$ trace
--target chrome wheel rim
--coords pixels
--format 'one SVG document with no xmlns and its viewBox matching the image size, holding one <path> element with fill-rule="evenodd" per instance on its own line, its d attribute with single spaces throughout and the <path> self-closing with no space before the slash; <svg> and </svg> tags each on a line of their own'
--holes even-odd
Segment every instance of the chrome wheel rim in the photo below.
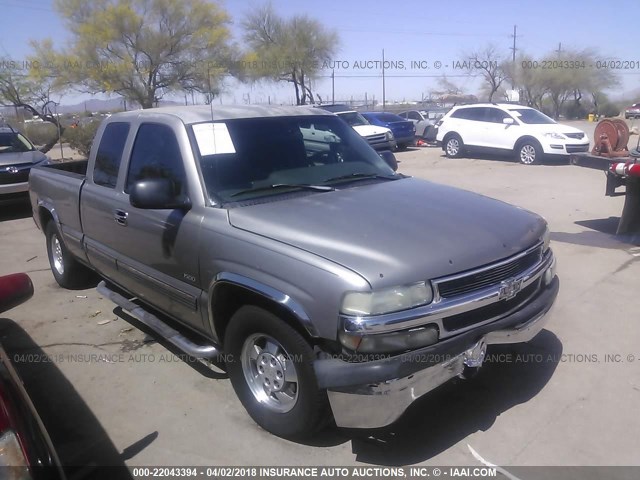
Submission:
<svg viewBox="0 0 640 480">
<path fill-rule="evenodd" d="M 447 141 L 447 154 L 451 156 L 454 156 L 458 154 L 460 146 L 458 140 L 454 138 L 451 139 Z"/>
<path fill-rule="evenodd" d="M 521 147 L 520 152 L 520 159 L 522 163 L 527 164 L 531 164 L 535 162 L 536 154 L 535 148 L 531 145 L 528 144 Z"/>
<path fill-rule="evenodd" d="M 54 268 L 58 274 L 63 275 L 64 273 L 64 267 L 62 247 L 61 243 L 57 235 L 55 233 L 51 238 L 50 244 L 51 250 L 51 256 L 52 264 Z"/>
<path fill-rule="evenodd" d="M 280 343 L 271 336 L 264 334 L 253 334 L 244 341 L 241 356 L 242 369 L 246 381 L 255 400 L 270 410 L 280 413 L 285 413 L 293 409 L 297 401 L 299 392 L 297 372 L 293 360 Z"/>
</svg>

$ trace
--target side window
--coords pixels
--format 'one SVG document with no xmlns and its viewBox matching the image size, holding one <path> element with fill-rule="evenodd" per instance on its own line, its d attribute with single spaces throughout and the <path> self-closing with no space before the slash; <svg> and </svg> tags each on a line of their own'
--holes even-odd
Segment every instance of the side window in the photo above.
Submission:
<svg viewBox="0 0 640 480">
<path fill-rule="evenodd" d="M 93 181 L 95 184 L 111 188 L 115 188 L 122 157 L 123 150 L 125 145 L 129 130 L 129 124 L 122 122 L 115 122 L 107 125 L 103 133 L 96 157 L 93 173 Z"/>
<path fill-rule="evenodd" d="M 409 119 L 414 120 L 420 121 L 421 119 L 420 115 L 416 112 L 410 112 L 409 115 Z"/>
<path fill-rule="evenodd" d="M 177 140 L 173 131 L 170 127 L 160 124 L 147 123 L 140 126 L 137 132 L 131 155 L 128 171 L 125 192 L 129 192 L 133 184 L 139 181 L 150 179 L 165 178 L 170 180 L 173 184 L 175 196 L 179 196 L 186 193 L 186 179 L 184 166 Z"/>
<path fill-rule="evenodd" d="M 510 118 L 510 116 L 505 112 L 496 108 L 489 108 L 488 110 L 488 114 L 487 121 L 495 123 L 502 123 L 504 118 Z"/>
<path fill-rule="evenodd" d="M 452 118 L 465 119 L 472 119 L 471 116 L 471 109 L 469 108 L 460 108 L 452 113 L 451 116 Z"/>
</svg>

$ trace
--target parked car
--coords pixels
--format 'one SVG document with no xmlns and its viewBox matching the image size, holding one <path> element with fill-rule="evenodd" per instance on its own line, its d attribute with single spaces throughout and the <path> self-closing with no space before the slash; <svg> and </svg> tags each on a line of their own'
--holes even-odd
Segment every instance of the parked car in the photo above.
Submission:
<svg viewBox="0 0 640 480">
<path fill-rule="evenodd" d="M 348 105 L 323 105 L 318 108 L 334 113 L 347 123 L 377 151 L 388 150 L 393 151 L 397 147 L 397 143 L 391 130 L 386 127 L 373 125 L 360 113 L 351 109 Z"/>
<path fill-rule="evenodd" d="M 448 157 L 460 157 L 465 151 L 482 150 L 497 153 L 513 154 L 519 162 L 529 165 L 539 163 L 545 155 L 558 157 L 589 150 L 589 139 L 583 131 L 573 127 L 560 124 L 537 110 L 529 107 L 511 104 L 474 104 L 455 107 L 437 123 L 438 130 L 436 138 Z"/>
<path fill-rule="evenodd" d="M 35 167 L 29 181 L 34 220 L 45 235 L 49 261 L 54 278 L 63 287 L 80 287 L 93 269 L 105 278 L 98 291 L 191 356 L 223 360 L 234 390 L 250 416 L 265 429 L 283 437 L 309 436 L 333 417 L 338 427 L 378 428 L 394 422 L 415 400 L 453 377 L 468 375 L 482 365 L 488 344 L 526 342 L 541 330 L 559 289 L 546 221 L 534 213 L 473 193 L 397 174 L 355 131 L 335 115 L 313 107 L 209 106 L 156 108 L 115 114 L 101 124 L 88 161 Z"/>
<path fill-rule="evenodd" d="M 2 478 L 38 480 L 61 480 L 65 478 L 58 458 L 49 436 L 12 363 L 4 348 L 0 344 L 0 470 Z M 0 314 L 28 300 L 33 294 L 33 286 L 28 275 L 21 273 L 0 277 Z"/>
<path fill-rule="evenodd" d="M 392 132 L 397 144 L 397 149 L 406 149 L 407 147 L 415 142 L 415 134 L 416 130 L 414 124 L 394 114 L 386 112 L 364 112 L 362 114 L 371 124 L 389 128 Z"/>
<path fill-rule="evenodd" d="M 635 103 L 625 109 L 625 117 L 626 119 L 635 118 L 640 118 L 640 103 Z"/>
<path fill-rule="evenodd" d="M 0 205 L 14 202 L 22 198 L 26 198 L 26 192 L 28 192 L 28 179 L 30 171 L 32 167 L 48 160 L 47 156 L 36 149 L 30 141 L 23 135 L 4 123 L 4 126 L 0 126 Z"/>
<path fill-rule="evenodd" d="M 435 125 L 446 113 L 449 109 L 441 108 L 426 110 L 412 110 L 399 113 L 398 115 L 403 118 L 410 120 L 416 126 L 416 135 L 426 141 L 431 142 L 435 141 L 436 137 L 436 130 Z"/>
</svg>

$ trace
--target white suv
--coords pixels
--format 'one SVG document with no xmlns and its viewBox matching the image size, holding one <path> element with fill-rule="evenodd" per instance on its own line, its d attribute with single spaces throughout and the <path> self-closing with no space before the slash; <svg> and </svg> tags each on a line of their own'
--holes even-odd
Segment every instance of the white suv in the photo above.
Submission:
<svg viewBox="0 0 640 480">
<path fill-rule="evenodd" d="M 589 150 L 589 139 L 583 131 L 569 126 L 559 124 L 536 109 L 514 104 L 475 104 L 453 107 L 436 125 L 438 129 L 436 139 L 448 157 L 460 157 L 465 150 L 487 150 L 514 153 L 517 160 L 527 165 L 539 163 L 544 155 L 566 155 L 577 152 L 585 152 Z"/>
</svg>

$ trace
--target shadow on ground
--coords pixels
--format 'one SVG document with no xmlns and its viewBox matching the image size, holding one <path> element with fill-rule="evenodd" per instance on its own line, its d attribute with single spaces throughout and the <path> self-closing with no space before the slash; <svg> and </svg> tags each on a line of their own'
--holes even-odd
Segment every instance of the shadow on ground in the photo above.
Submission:
<svg viewBox="0 0 640 480">
<path fill-rule="evenodd" d="M 0 340 L 20 377 L 50 436 L 69 479 L 128 480 L 133 478 L 124 461 L 132 457 L 154 441 L 158 432 L 152 432 L 119 453 L 99 422 L 75 389 L 53 362 L 47 361 L 48 357 L 23 329 L 14 321 L 0 317 Z"/>
<path fill-rule="evenodd" d="M 475 160 L 488 160 L 506 163 L 510 163 L 516 166 L 520 166 L 530 168 L 535 168 L 536 166 L 523 165 L 518 161 L 516 161 L 515 157 L 511 154 L 477 152 L 465 153 L 461 158 L 465 158 Z M 568 157 L 561 157 L 557 158 L 551 157 L 544 157 L 540 164 L 547 166 L 564 166 L 569 165 L 569 161 Z M 444 152 L 441 155 L 442 158 L 448 158 Z M 451 161 L 457 160 L 457 158 L 452 158 Z"/>
<path fill-rule="evenodd" d="M 454 380 L 429 393 L 410 407 L 400 420 L 390 427 L 373 431 L 363 431 L 329 428 L 306 445 L 327 446 L 340 444 L 350 441 L 358 462 L 391 466 L 407 465 L 425 461 L 443 452 L 475 432 L 488 430 L 502 413 L 535 397 L 546 385 L 555 371 L 563 350 L 562 344 L 553 333 L 544 329 L 538 336 L 528 343 L 509 345 L 493 345 L 488 351 L 487 360 L 477 376 L 469 380 Z"/>
<path fill-rule="evenodd" d="M 559 232 L 551 232 L 551 240 L 559 242 L 600 248 L 624 250 L 634 245 L 640 245 L 640 233 L 616 235 L 617 228 L 620 218 L 618 217 L 609 217 L 607 218 L 576 221 L 575 224 L 590 230 L 575 233 Z"/>
</svg>

